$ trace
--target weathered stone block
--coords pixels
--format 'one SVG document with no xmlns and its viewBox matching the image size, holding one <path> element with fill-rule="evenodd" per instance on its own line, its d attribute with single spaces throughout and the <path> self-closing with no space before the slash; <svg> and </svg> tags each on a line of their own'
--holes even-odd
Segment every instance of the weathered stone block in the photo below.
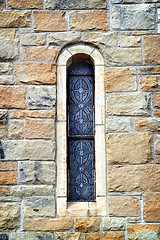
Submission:
<svg viewBox="0 0 160 240">
<path fill-rule="evenodd" d="M 160 77 L 159 75 L 155 76 L 157 75 L 151 75 L 147 76 L 144 76 L 140 77 L 140 89 L 143 91 L 160 91 Z"/>
<path fill-rule="evenodd" d="M 20 139 L 24 138 L 24 120 L 9 120 L 8 133 L 8 138 L 13 139 Z"/>
<path fill-rule="evenodd" d="M 55 240 L 59 240 L 57 239 L 62 240 L 85 240 L 85 238 L 84 234 L 80 233 L 75 233 L 61 232 L 55 232 Z"/>
<path fill-rule="evenodd" d="M 145 193 L 144 196 L 144 217 L 145 221 L 150 222 L 159 222 L 160 220 L 160 193 Z"/>
<path fill-rule="evenodd" d="M 108 169 L 108 183 L 109 191 L 119 192 L 120 191 L 124 192 L 127 191 L 154 191 L 160 191 L 160 187 L 159 183 L 160 179 L 160 167 L 158 164 L 156 165 L 149 164 L 151 165 L 141 165 L 121 166 L 109 166 Z"/>
<path fill-rule="evenodd" d="M 101 221 L 101 230 L 104 231 L 115 231 L 124 230 L 125 221 L 124 218 L 117 218 L 107 217 L 103 217 Z"/>
<path fill-rule="evenodd" d="M 50 118 L 54 119 L 55 117 L 55 110 L 11 110 L 9 115 L 11 119 L 12 118 L 19 119 L 23 118 L 21 119 L 26 118 Z"/>
<path fill-rule="evenodd" d="M 146 64 L 160 64 L 160 36 L 148 36 L 144 37 L 144 60 Z"/>
<path fill-rule="evenodd" d="M 120 164 L 125 163 L 134 164 L 141 163 L 145 163 L 149 162 L 152 158 L 151 155 L 152 151 L 151 146 L 151 136 L 148 134 L 143 133 L 139 133 L 137 134 L 111 134 L 107 136 L 107 158 L 109 163 L 112 164 Z"/>
<path fill-rule="evenodd" d="M 13 240 L 53 240 L 55 239 L 53 233 L 45 232 L 16 232 L 18 233 L 13 233 Z"/>
<path fill-rule="evenodd" d="M 18 58 L 18 44 L 19 40 L 18 35 L 16 30 L 12 30 L 8 29 L 2 30 L 1 28 L 0 33 L 0 61 L 10 61 L 14 60 Z"/>
<path fill-rule="evenodd" d="M 129 224 L 127 228 L 128 234 L 128 240 L 133 240 L 137 239 L 146 240 L 157 240 L 159 239 L 158 234 L 158 224 L 130 224 L 130 226 Z"/>
<path fill-rule="evenodd" d="M 15 87 L 7 86 L 0 86 L 0 108 L 25 108 L 25 97 L 26 91 L 25 87 L 19 86 L 13 86 Z"/>
<path fill-rule="evenodd" d="M 4 84 L 8 85 L 9 84 L 13 84 L 14 82 L 12 74 L 12 64 L 10 63 L 0 63 L 0 84 Z"/>
<path fill-rule="evenodd" d="M 139 216 L 140 214 L 140 200 L 137 198 L 129 196 L 110 196 L 108 197 L 109 211 L 109 215 L 112 216 Z"/>
<path fill-rule="evenodd" d="M 116 232 L 99 233 L 90 233 L 86 234 L 86 240 L 107 240 L 105 239 L 114 240 L 122 240 L 126 239 L 124 237 L 124 233 L 122 232 L 118 232 L 114 231 Z"/>
<path fill-rule="evenodd" d="M 53 63 L 45 63 L 26 62 L 22 63 L 15 63 L 14 66 L 14 71 L 15 79 L 16 83 L 21 84 L 21 83 L 28 84 L 55 84 L 56 80 L 56 65 Z"/>
<path fill-rule="evenodd" d="M 6 110 L 0 110 L 0 138 L 5 138 L 7 135 L 7 121 L 8 123 L 7 117 L 8 119 L 8 114 Z"/>
<path fill-rule="evenodd" d="M 160 155 L 160 135 L 156 135 L 155 138 L 155 153 Z"/>
<path fill-rule="evenodd" d="M 144 67 L 140 67 L 139 72 L 139 73 L 143 75 L 147 75 L 152 74 L 153 75 L 154 74 L 158 74 L 156 75 L 160 74 L 160 66 L 142 66 Z"/>
<path fill-rule="evenodd" d="M 0 27 L 3 28 L 12 28 L 23 27 L 27 27 L 31 26 L 31 13 L 28 11 L 4 11 L 2 12 L 1 10 L 0 15 Z"/>
<path fill-rule="evenodd" d="M 136 82 L 136 69 L 134 68 L 109 68 L 105 69 L 105 88 L 106 92 L 127 91 L 135 91 L 137 87 Z"/>
<path fill-rule="evenodd" d="M 107 118 L 106 119 L 106 129 L 107 133 L 120 132 L 128 132 L 132 131 L 132 119 L 127 117 L 109 117 Z"/>
<path fill-rule="evenodd" d="M 106 12 L 101 10 L 88 10 L 82 11 L 84 10 L 79 10 L 77 11 L 72 11 L 70 14 L 70 26 L 71 30 L 107 30 L 108 28 L 108 18 Z"/>
<path fill-rule="evenodd" d="M 28 56 L 28 60 L 30 61 L 31 59 L 31 61 L 35 60 L 42 61 L 55 61 L 57 58 L 58 54 L 60 50 L 59 48 L 49 47 L 43 46 L 41 47 L 32 47 L 28 48 L 27 52 Z"/>
<path fill-rule="evenodd" d="M 37 161 L 29 162 L 23 161 L 25 162 L 19 162 L 19 175 L 18 182 L 22 184 L 26 184 L 24 183 L 31 184 L 54 184 L 55 186 L 56 174 L 55 163 L 53 162 L 41 162 Z"/>
<path fill-rule="evenodd" d="M 16 183 L 16 172 L 0 172 L 0 184 L 5 185 L 17 184 Z"/>
<path fill-rule="evenodd" d="M 13 171 L 11 170 L 16 170 L 16 166 L 17 166 L 16 162 L 3 161 L 3 163 L 1 160 L 0 164 L 0 168 L 1 172 L 3 169 L 4 171 L 8 170 Z"/>
<path fill-rule="evenodd" d="M 56 94 L 56 90 L 55 86 L 46 86 L 44 87 L 30 86 L 28 90 L 28 103 L 29 109 L 52 109 L 55 105 Z"/>
<path fill-rule="evenodd" d="M 100 223 L 100 218 L 95 218 L 92 217 L 88 218 L 77 218 L 75 221 L 75 229 L 80 232 L 86 233 L 87 232 L 94 232 L 99 231 Z"/>
<path fill-rule="evenodd" d="M 22 197 L 39 196 L 54 196 L 55 192 L 55 188 L 54 190 L 53 186 L 45 185 L 20 185 L 18 186 L 11 186 L 10 189 L 10 194 L 16 197 Z"/>
<path fill-rule="evenodd" d="M 49 31 L 49 32 L 53 31 L 57 32 L 58 31 L 65 31 L 66 29 L 66 23 L 65 16 L 65 12 L 61 11 L 49 12 L 51 11 L 34 11 L 34 30 L 37 31 Z"/>
<path fill-rule="evenodd" d="M 107 115 L 137 115 L 142 116 L 140 115 L 146 116 L 150 115 L 150 94 L 144 93 L 139 93 L 121 94 L 117 93 L 119 94 L 107 94 Z"/>
<path fill-rule="evenodd" d="M 112 7 L 112 18 L 113 28 L 118 29 L 154 29 L 155 27 L 155 8 L 150 4 L 135 4 L 130 5 L 116 5 Z"/>
<path fill-rule="evenodd" d="M 155 132 L 160 131 L 160 119 L 148 118 L 136 118 L 135 121 L 135 129 L 138 131 L 151 132 Z"/>
<path fill-rule="evenodd" d="M 44 45 L 45 43 L 45 34 L 43 33 L 23 33 L 22 35 L 21 44 L 25 46 L 31 46 Z"/>
<path fill-rule="evenodd" d="M 9 240 L 9 235 L 7 234 L 0 234 L 0 240 Z"/>
<path fill-rule="evenodd" d="M 120 37 L 119 42 L 119 46 L 122 47 L 140 47 L 141 39 L 141 37 L 139 36 L 131 36 L 126 34 L 125 36 L 125 34 L 121 34 Z"/>
<path fill-rule="evenodd" d="M 26 1 L 22 0 L 18 0 L 20 1 L 14 0 L 8 0 L 8 7 L 11 8 L 20 8 L 18 9 L 23 8 L 42 8 L 42 0 L 33 0 L 35 1 L 31 0 L 24 0 Z"/>
<path fill-rule="evenodd" d="M 3 146 L 5 154 L 5 159 L 12 160 L 52 160 L 55 158 L 54 147 L 54 143 L 50 140 L 18 140 L 20 141 L 13 140 L 3 141 Z"/>
<path fill-rule="evenodd" d="M 1 231 L 6 230 L 17 229 L 19 226 L 20 210 L 20 205 L 17 203 L 1 202 L 0 203 L 0 220 L 1 218 L 0 225 L 0 229 Z"/>
<path fill-rule="evenodd" d="M 153 93 L 152 95 L 153 103 L 153 107 L 158 108 L 160 108 L 160 93 Z"/>
<path fill-rule="evenodd" d="M 0 195 L 5 195 L 5 196 L 9 195 L 9 187 L 7 186 L 0 186 Z"/>
<path fill-rule="evenodd" d="M 116 47 L 117 43 L 117 32 L 83 32 L 82 34 L 82 38 L 84 42 L 89 42 L 94 44 L 98 46 L 103 45 L 110 47 L 110 46 L 115 47 Z"/>
<path fill-rule="evenodd" d="M 56 32 L 54 33 L 49 33 L 48 36 L 48 43 L 49 45 L 58 46 L 64 46 L 66 44 L 71 43 L 75 43 L 80 41 L 80 33 L 76 32 Z"/>
</svg>

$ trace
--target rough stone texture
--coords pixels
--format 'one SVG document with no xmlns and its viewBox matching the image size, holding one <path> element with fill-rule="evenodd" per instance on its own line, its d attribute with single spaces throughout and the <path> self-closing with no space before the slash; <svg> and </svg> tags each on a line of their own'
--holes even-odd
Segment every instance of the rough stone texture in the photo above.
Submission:
<svg viewBox="0 0 160 240">
<path fill-rule="evenodd" d="M 0 63 L 0 84 L 4 84 L 6 85 L 13 84 L 14 82 L 12 74 L 12 64 L 10 63 Z"/>
<path fill-rule="evenodd" d="M 35 1 L 31 0 L 25 0 L 27 1 L 21 0 L 16 1 L 18 0 L 8 0 L 8 7 L 11 8 L 20 8 L 18 9 L 23 8 L 42 8 L 42 0 L 33 0 Z"/>
<path fill-rule="evenodd" d="M 52 141 L 48 140 L 18 140 L 20 141 L 13 140 L 3 141 L 3 145 L 5 154 L 5 159 L 12 160 L 50 160 L 54 159 L 55 156 L 54 151 L 54 145 Z"/>
<path fill-rule="evenodd" d="M 109 117 L 107 118 L 106 119 L 106 129 L 107 133 L 122 132 L 131 132 L 132 130 L 132 120 L 129 116 L 129 118 L 123 117 Z"/>
<path fill-rule="evenodd" d="M 54 197 L 29 197 L 31 198 L 26 198 L 24 201 L 24 216 L 25 218 L 30 217 L 54 217 L 55 215 L 55 201 Z"/>
<path fill-rule="evenodd" d="M 39 196 L 54 196 L 55 193 L 54 190 L 53 186 L 45 185 L 34 185 L 36 186 L 32 185 L 27 186 L 25 185 L 19 185 L 21 186 L 16 186 L 10 187 L 10 191 L 11 195 L 15 196 L 16 197 L 22 197 Z"/>
<path fill-rule="evenodd" d="M 25 97 L 26 91 L 25 87 L 17 86 L 12 87 L 10 86 L 0 86 L 0 108 L 25 108 Z"/>
<path fill-rule="evenodd" d="M 13 234 L 13 240 L 54 240 L 54 237 L 53 233 L 45 232 L 21 232 Z"/>
<path fill-rule="evenodd" d="M 77 231 L 85 233 L 90 232 L 95 232 L 99 230 L 100 224 L 100 218 L 95 218 L 89 217 L 91 218 L 77 218 L 75 221 L 75 228 Z"/>
<path fill-rule="evenodd" d="M 109 211 L 109 215 L 112 216 L 139 216 L 140 214 L 140 202 L 138 198 L 136 198 L 129 196 L 110 196 L 108 197 Z"/>
<path fill-rule="evenodd" d="M 119 94 L 107 94 L 107 115 L 130 115 L 137 115 L 141 116 L 141 115 L 145 116 L 150 115 L 150 105 L 149 107 L 150 101 L 150 95 L 145 93 L 135 93 L 125 94 L 121 94 L 117 93 Z"/>
<path fill-rule="evenodd" d="M 111 47 L 109 46 L 115 47 L 117 43 L 117 33 L 115 32 L 83 32 L 82 34 L 82 38 L 84 42 L 87 42 L 92 43 L 98 46 L 101 45 L 103 46 L 104 45 L 108 47 Z"/>
<path fill-rule="evenodd" d="M 56 31 L 54 32 L 66 30 L 66 23 L 65 16 L 65 12 L 61 11 L 61 12 L 40 11 L 35 11 L 34 14 L 34 30 L 37 31 L 41 30 L 42 31 Z"/>
<path fill-rule="evenodd" d="M 5 196 L 9 195 L 9 187 L 7 186 L 8 187 L 4 186 L 5 187 L 1 186 L 0 187 L 0 195 L 5 195 Z"/>
<path fill-rule="evenodd" d="M 5 170 L 3 171 L 10 170 L 11 171 L 12 170 L 16 170 L 16 164 L 17 166 L 16 162 L 12 162 L 6 161 L 8 162 L 0 162 L 0 170 Z"/>
<path fill-rule="evenodd" d="M 136 69 L 134 68 L 110 68 L 105 70 L 105 88 L 106 92 L 112 92 L 129 91 L 135 91 L 137 87 L 136 84 Z"/>
<path fill-rule="evenodd" d="M 51 119 L 55 118 L 55 110 L 11 110 L 9 116 L 10 114 L 10 118 L 20 119 L 23 118 L 53 118 Z"/>
<path fill-rule="evenodd" d="M 56 60 L 57 57 L 60 49 L 51 47 L 30 47 L 30 49 L 29 47 L 27 51 L 28 57 L 29 62 L 31 59 L 31 61 L 35 60 L 42 61 L 52 61 Z"/>
<path fill-rule="evenodd" d="M 24 138 L 24 121 L 22 120 L 11 120 L 9 121 L 8 132 L 8 138 L 11 139 L 20 139 Z"/>
<path fill-rule="evenodd" d="M 5 185 L 16 184 L 16 172 L 0 172 L 0 184 Z"/>
<path fill-rule="evenodd" d="M 145 221 L 150 222 L 159 222 L 160 220 L 160 193 L 145 193 L 144 196 L 144 217 Z"/>
<path fill-rule="evenodd" d="M 148 36 L 144 37 L 144 60 L 146 64 L 160 64 L 160 36 Z"/>
<path fill-rule="evenodd" d="M 76 32 L 57 32 L 53 33 L 49 33 L 48 36 L 48 43 L 49 45 L 58 46 L 64 46 L 65 44 L 79 42 L 80 38 L 80 33 Z"/>
<path fill-rule="evenodd" d="M 142 76 L 140 79 L 140 89 L 143 91 L 160 91 L 160 75 L 156 76 L 157 75 L 151 75 L 149 76 Z"/>
<path fill-rule="evenodd" d="M 7 122 L 8 114 L 6 110 L 0 110 L 0 138 L 5 138 L 7 135 Z"/>
<path fill-rule="evenodd" d="M 0 203 L 0 220 L 1 218 L 0 225 L 0 229 L 1 231 L 6 230 L 17 229 L 19 226 L 20 210 L 20 205 L 17 203 L 1 202 Z"/>
<path fill-rule="evenodd" d="M 129 166 L 109 166 L 108 169 L 108 183 L 109 191 L 121 192 L 128 191 L 156 191 L 160 191 L 160 187 L 159 183 L 160 179 L 160 166 L 158 165 L 133 165 Z"/>
<path fill-rule="evenodd" d="M 55 84 L 56 80 L 56 67 L 54 63 L 41 63 L 37 62 L 37 63 L 32 62 L 28 62 L 26 63 L 15 63 L 14 66 L 14 70 L 15 80 L 17 84 L 22 84 L 20 83 L 29 84 Z"/>
<path fill-rule="evenodd" d="M 28 11 L 6 11 L 2 12 L 1 10 L 0 15 L 0 27 L 3 28 L 10 28 L 25 27 L 29 27 L 31 24 L 31 13 Z"/>
<path fill-rule="evenodd" d="M 108 19 L 107 15 L 105 11 L 95 10 L 88 10 L 84 11 L 78 10 L 80 11 L 72 11 L 70 14 L 70 26 L 71 30 L 107 30 L 108 28 Z"/>
<path fill-rule="evenodd" d="M 125 221 L 124 218 L 116 218 L 108 217 L 104 217 L 103 219 L 102 217 L 101 226 L 101 230 L 104 231 L 115 231 L 124 230 Z"/>
<path fill-rule="evenodd" d="M 55 185 L 56 176 L 56 172 L 55 163 L 53 162 L 49 162 L 45 161 L 41 162 L 37 161 L 29 162 L 25 162 L 25 161 L 23 162 L 19 162 L 19 175 L 18 182 L 22 184 L 53 184 Z"/>
<path fill-rule="evenodd" d="M 22 35 L 21 44 L 25 46 L 35 46 L 44 45 L 45 43 L 45 34 L 43 33 L 23 33 Z"/>
<path fill-rule="evenodd" d="M 0 234 L 0 239 L 3 240 L 9 240 L 9 235 L 7 234 Z"/>
<path fill-rule="evenodd" d="M 56 92 L 56 88 L 53 86 L 49 87 L 51 86 L 40 87 L 30 86 L 28 90 L 28 103 L 29 109 L 51 109 L 55 106 Z"/>
<path fill-rule="evenodd" d="M 107 157 L 109 164 L 122 164 L 127 163 L 131 164 L 146 163 L 150 161 L 151 161 L 151 137 L 149 134 L 139 133 L 137 134 L 112 134 L 108 135 L 107 140 Z"/>
<path fill-rule="evenodd" d="M 159 239 L 158 234 L 158 225 L 154 224 L 131 224 L 127 226 L 128 234 L 128 240 L 137 240 L 135 239 L 140 240 L 138 239 L 143 240 L 157 240 Z"/>
<path fill-rule="evenodd" d="M 119 40 L 119 46 L 122 47 L 139 47 L 141 42 L 141 38 L 138 36 L 130 36 L 126 34 L 126 35 L 124 34 L 123 36 L 121 33 Z"/>
<path fill-rule="evenodd" d="M 136 119 L 135 120 L 135 129 L 138 131 L 151 132 L 155 132 L 160 131 L 160 119 L 148 118 L 138 118 Z"/>
<path fill-rule="evenodd" d="M 160 93 L 153 93 L 152 97 L 153 101 L 153 106 L 156 108 L 160 108 Z"/>
<path fill-rule="evenodd" d="M 137 4 L 135 5 L 117 5 L 112 7 L 112 18 L 113 28 L 118 29 L 137 29 L 135 30 L 142 29 L 154 29 L 155 27 L 155 8 L 150 4 Z"/>
<path fill-rule="evenodd" d="M 19 40 L 18 38 L 18 34 L 16 30 L 12 30 L 8 29 L 2 30 L 1 28 L 0 33 L 0 61 L 11 61 L 18 58 L 18 44 Z M 2 67 L 4 66 L 3 64 Z"/>
<path fill-rule="evenodd" d="M 71 229 L 73 224 L 73 219 L 71 218 L 63 218 L 41 219 L 36 218 L 34 219 L 26 219 L 24 220 L 23 229 L 26 230 L 44 231 L 60 230 Z"/>
<path fill-rule="evenodd" d="M 56 0 L 46 0 L 45 3 L 45 8 L 50 9 L 82 9 L 99 8 L 105 8 L 106 4 L 104 0 L 82 0 L 77 2 L 76 0 L 69 1 L 69 0 L 65 1 L 67 0 L 60 0 L 62 1 Z"/>
<path fill-rule="evenodd" d="M 60 232 L 56 232 L 54 233 L 55 237 L 56 240 L 60 239 L 61 240 L 85 240 L 85 238 L 84 234 L 80 233 L 74 233 Z"/>
<path fill-rule="evenodd" d="M 86 240 L 107 240 L 105 239 L 114 240 L 122 240 L 126 239 L 124 237 L 124 233 L 122 232 L 109 232 L 105 233 L 90 233 L 86 234 Z"/>
<path fill-rule="evenodd" d="M 155 153 L 160 155 L 160 135 L 156 135 L 155 138 Z"/>
</svg>

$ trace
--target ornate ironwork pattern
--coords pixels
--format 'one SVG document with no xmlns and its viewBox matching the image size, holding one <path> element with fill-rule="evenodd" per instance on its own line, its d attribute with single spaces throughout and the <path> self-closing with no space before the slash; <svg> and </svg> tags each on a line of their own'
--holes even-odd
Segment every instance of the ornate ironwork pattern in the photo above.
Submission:
<svg viewBox="0 0 160 240">
<path fill-rule="evenodd" d="M 94 82 L 93 75 L 94 71 L 92 65 L 87 62 L 79 62 L 72 63 L 68 70 L 68 122 L 68 201 L 94 201 L 95 197 L 94 185 L 94 177 L 95 173 L 94 166 Z"/>
</svg>

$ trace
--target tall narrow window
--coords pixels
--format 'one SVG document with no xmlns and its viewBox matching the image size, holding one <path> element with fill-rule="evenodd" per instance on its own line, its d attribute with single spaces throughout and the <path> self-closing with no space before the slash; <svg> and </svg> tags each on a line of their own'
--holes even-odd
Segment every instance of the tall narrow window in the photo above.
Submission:
<svg viewBox="0 0 160 240">
<path fill-rule="evenodd" d="M 95 133 L 94 106 L 94 68 L 90 62 L 80 61 L 74 61 L 69 67 L 67 71 L 67 103 L 68 109 L 67 113 L 68 119 L 68 127 L 67 132 L 68 140 L 67 157 L 68 179 L 68 202 L 85 201 L 87 202 L 95 200 L 95 170 L 94 137 Z"/>
</svg>

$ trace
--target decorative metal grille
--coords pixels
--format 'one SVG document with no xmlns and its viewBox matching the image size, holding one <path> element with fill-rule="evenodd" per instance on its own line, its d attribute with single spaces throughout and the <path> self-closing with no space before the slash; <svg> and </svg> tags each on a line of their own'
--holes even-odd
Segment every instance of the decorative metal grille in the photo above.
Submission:
<svg viewBox="0 0 160 240">
<path fill-rule="evenodd" d="M 69 68 L 67 73 L 68 75 L 68 100 L 67 98 L 68 104 L 68 201 L 94 201 L 95 197 L 94 182 L 95 177 L 94 160 L 94 76 L 94 72 L 93 68 L 91 64 L 87 62 L 74 62 Z"/>
</svg>

